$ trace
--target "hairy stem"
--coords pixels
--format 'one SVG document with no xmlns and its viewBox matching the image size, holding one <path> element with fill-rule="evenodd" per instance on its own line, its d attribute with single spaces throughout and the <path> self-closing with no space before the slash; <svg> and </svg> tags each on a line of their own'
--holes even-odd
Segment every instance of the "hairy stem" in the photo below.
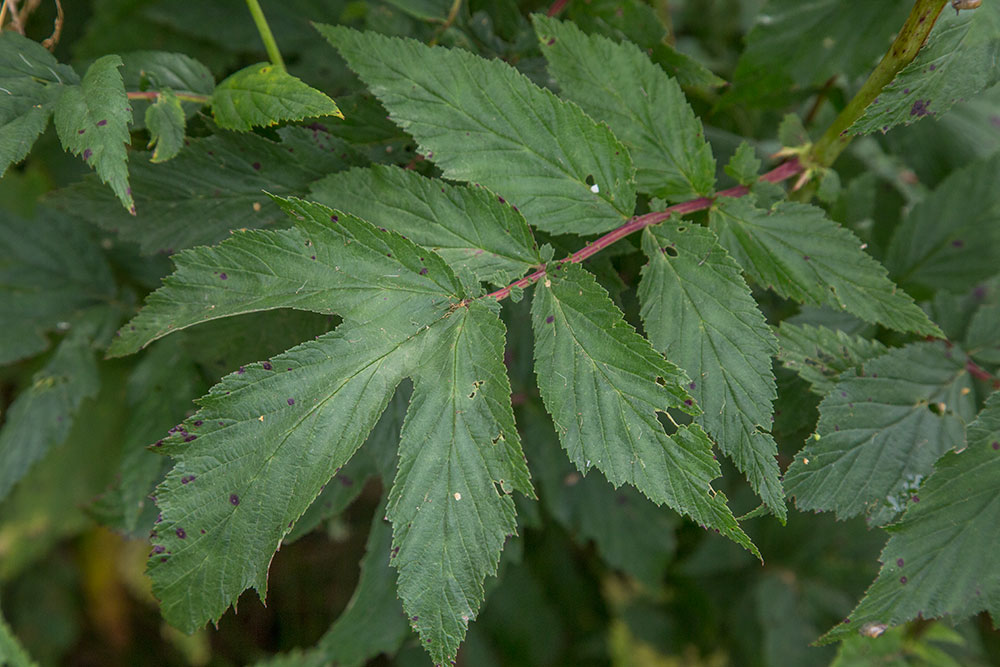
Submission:
<svg viewBox="0 0 1000 667">
<path fill-rule="evenodd" d="M 210 96 L 192 93 L 174 92 L 174 96 L 183 101 L 206 104 L 212 100 Z M 158 91 L 133 91 L 125 93 L 128 99 L 134 99 L 155 100 L 162 94 Z"/>
<path fill-rule="evenodd" d="M 286 69 L 285 65 L 271 30 L 264 16 L 258 0 L 246 0 L 246 3 L 261 37 L 268 55 L 269 59 L 273 65 L 283 71 Z"/>
<path fill-rule="evenodd" d="M 627 236 L 646 227 L 663 222 L 675 214 L 681 215 L 708 209 L 718 197 L 742 197 L 749 193 L 747 186 L 738 186 L 716 193 L 715 197 L 702 197 L 673 205 L 662 211 L 653 212 L 632 218 L 625 224 L 606 234 L 569 256 L 557 261 L 557 264 L 570 263 L 580 263 Z M 759 180 L 775 183 L 785 180 L 803 171 L 805 167 L 796 159 L 792 159 L 761 176 Z M 547 266 L 541 268 L 501 289 L 486 295 L 499 301 L 509 297 L 512 288 L 527 288 L 547 274 Z"/>
<path fill-rule="evenodd" d="M 830 167 L 852 138 L 847 131 L 877 97 L 885 86 L 891 82 L 899 71 L 914 59 L 930 33 L 947 0 L 916 0 L 909 16 L 887 53 L 860 89 L 812 148 L 807 162 L 814 166 Z"/>
</svg>

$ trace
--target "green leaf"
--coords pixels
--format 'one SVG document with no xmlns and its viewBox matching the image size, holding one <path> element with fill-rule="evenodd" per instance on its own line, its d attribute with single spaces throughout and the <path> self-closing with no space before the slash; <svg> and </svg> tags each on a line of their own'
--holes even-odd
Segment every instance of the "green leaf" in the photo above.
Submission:
<svg viewBox="0 0 1000 667">
<path fill-rule="evenodd" d="M 976 162 L 953 172 L 926 198 L 915 206 L 896 229 L 886 253 L 886 264 L 893 276 L 903 285 L 913 284 L 963 293 L 997 272 L 1000 261 L 1000 194 L 996 187 L 996 174 L 1000 172 L 1000 153 L 989 159 Z"/>
<path fill-rule="evenodd" d="M 534 496 L 511 409 L 510 388 L 503 362 L 505 330 L 496 313 L 479 299 L 452 314 L 428 333 L 434 338 L 416 366 L 413 396 L 401 434 L 399 470 L 388 503 L 387 516 L 394 525 L 392 565 L 399 570 L 398 590 L 405 610 L 435 663 L 444 664 L 453 660 L 470 620 L 474 619 L 484 598 L 484 577 L 495 574 L 505 539 L 517 532 L 512 490 Z"/>
<path fill-rule="evenodd" d="M 866 626 L 895 626 L 919 616 L 926 619 L 947 616 L 957 621 L 987 610 L 995 620 L 1000 618 L 1000 570 L 993 556 L 1000 536 L 1000 512 L 996 492 L 1000 478 L 1000 394 L 994 392 L 977 418 L 968 428 L 969 447 L 945 454 L 919 492 L 920 502 L 911 504 L 899 523 L 887 528 L 891 536 L 880 557 L 883 564 L 879 575 L 846 623 L 834 628 L 823 640 L 832 641 Z"/>
<path fill-rule="evenodd" d="M 491 280 L 505 285 L 541 262 L 535 242 L 523 217 L 500 197 L 483 188 L 452 185 L 442 180 L 423 177 L 413 171 L 386 166 L 376 166 L 369 169 L 356 169 L 331 175 L 312 185 L 309 192 L 311 198 L 395 231 L 440 255 L 452 268 L 467 267 L 482 281 Z"/>
<path fill-rule="evenodd" d="M 65 86 L 79 84 L 79 78 L 70 67 L 60 64 L 43 46 L 11 30 L 0 33 L 0 178 L 4 175 L 10 165 L 24 158 L 37 138 L 46 128 L 56 102 Z"/>
<path fill-rule="evenodd" d="M 108 303 L 114 298 L 116 289 L 109 265 L 101 249 L 85 228 L 72 220 L 43 209 L 31 222 L 0 211 L 0 322 L 0 365 L 39 353 L 49 347 L 44 333 L 55 329 L 65 329 L 72 326 L 86 310 Z"/>
<path fill-rule="evenodd" d="M 184 112 L 179 99 L 170 91 L 162 91 L 156 102 L 148 107 L 145 113 L 145 123 L 150 133 L 149 149 L 155 147 L 153 154 L 150 160 L 154 163 L 164 162 L 176 156 L 180 151 L 183 145 L 186 120 Z"/>
<path fill-rule="evenodd" d="M 829 220 L 820 208 L 804 204 L 781 202 L 767 210 L 757 208 L 745 198 L 721 198 L 714 205 L 710 215 L 711 228 L 718 234 L 720 242 L 756 282 L 773 290 L 782 297 L 817 305 L 828 305 L 851 313 L 867 321 L 901 331 L 940 336 L 941 332 L 914 303 L 911 297 L 897 288 L 886 276 L 886 270 L 862 250 L 862 244 L 850 231 Z"/>
<path fill-rule="evenodd" d="M 193 95 L 206 98 L 204 102 L 180 99 L 180 103 L 186 117 L 190 117 L 208 103 L 215 87 L 215 80 L 210 70 L 199 61 L 185 54 L 160 51 L 134 51 L 120 54 L 124 65 L 122 76 L 126 90 L 170 92 L 185 95 Z M 146 118 L 149 107 L 155 104 L 143 99 L 134 99 L 129 101 L 133 109 L 133 129 L 144 129 L 147 123 Z"/>
<path fill-rule="evenodd" d="M 29 656 L 19 641 L 4 617 L 0 614 L 0 659 L 4 665 L 9 665 L 9 667 L 33 667 L 37 664 Z"/>
<path fill-rule="evenodd" d="M 644 231 L 642 245 L 649 262 L 643 270 L 639 290 L 644 327 L 654 347 L 683 368 L 692 380 L 686 387 L 704 412 L 696 419 L 746 476 L 752 487 L 774 514 L 783 520 L 786 513 L 776 457 L 778 448 L 770 432 L 776 390 L 771 358 L 779 351 L 774 337 L 742 277 L 739 267 L 719 245 L 715 235 L 708 229 L 685 222 L 670 221 Z"/>
<path fill-rule="evenodd" d="M 128 126 L 131 120 L 131 112 L 119 69 L 123 63 L 116 54 L 98 58 L 88 69 L 79 85 L 65 87 L 55 106 L 54 121 L 61 144 L 72 153 L 80 156 L 95 170 L 101 181 L 109 185 L 125 209 L 135 214 L 135 207 L 129 185 L 126 148 L 130 141 Z"/>
<path fill-rule="evenodd" d="M 247 67 L 233 74 L 217 85 L 212 96 L 213 115 L 217 124 L 224 129 L 247 131 L 253 127 L 270 126 L 282 121 L 299 120 L 308 117 L 330 116 L 343 117 L 335 102 L 325 94 L 311 87 L 283 70 L 265 62 Z"/>
<path fill-rule="evenodd" d="M 695 415 L 701 412 L 686 391 L 689 381 L 683 370 L 667 361 L 629 325 L 593 276 L 575 264 L 560 265 L 536 287 L 532 309 L 535 367 L 539 391 L 570 459 L 582 474 L 597 466 L 616 488 L 627 481 L 657 504 L 666 504 L 703 525 L 714 528 L 756 554 L 756 549 L 740 528 L 726 504 L 725 496 L 711 488 L 711 481 L 720 475 L 719 465 L 713 458 L 710 441 L 698 425 L 680 426 L 668 436 L 656 415 L 672 407 Z"/>
<path fill-rule="evenodd" d="M 927 41 L 914 60 L 901 71 L 892 82 L 880 91 L 878 97 L 847 131 L 852 134 L 866 134 L 878 131 L 885 132 L 898 125 L 912 123 L 926 116 L 937 117 L 949 111 L 955 103 L 966 99 L 1000 81 L 1000 70 L 994 65 L 1000 56 L 1000 7 L 995 3 L 985 3 L 975 11 L 950 13 L 946 11 L 937 21 Z"/>
<path fill-rule="evenodd" d="M 249 134 L 224 133 L 201 139 L 193 139 L 177 157 L 162 165 L 154 165 L 144 159 L 132 160 L 130 177 L 135 188 L 138 216 L 128 216 L 98 183 L 86 180 L 48 195 L 54 204 L 108 230 L 117 230 L 122 238 L 139 243 L 144 253 L 171 253 L 182 248 L 217 242 L 228 236 L 233 229 L 262 227 L 287 220 L 263 192 L 284 196 L 305 194 L 308 184 L 331 172 L 365 163 L 340 141 L 320 131 L 303 128 L 283 128 L 278 131 L 280 142 Z"/>
<path fill-rule="evenodd" d="M 574 105 L 558 99 L 503 62 L 484 60 L 466 51 L 428 47 L 415 41 L 359 32 L 342 27 L 318 25 L 320 32 L 334 45 L 390 112 L 391 118 L 416 138 L 427 158 L 432 159 L 448 179 L 482 183 L 518 207 L 531 225 L 555 233 L 591 234 L 616 228 L 632 215 L 635 203 L 634 172 L 628 153 L 607 128 L 596 123 Z"/>
<path fill-rule="evenodd" d="M 894 350 L 865 364 L 866 376 L 844 377 L 822 401 L 816 434 L 797 455 L 783 478 L 788 492 L 800 510 L 833 510 L 840 519 L 866 513 L 875 525 L 884 524 L 905 508 L 921 480 L 930 473 L 936 460 L 950 448 L 963 449 L 965 442 L 965 423 L 975 414 L 971 379 L 965 367 L 965 354 L 958 348 L 942 342 L 918 343 Z"/>
<path fill-rule="evenodd" d="M 636 167 L 636 186 L 643 192 L 673 201 L 679 201 L 713 194 L 715 182 L 715 163 L 710 146 L 705 140 L 701 123 L 690 108 L 679 85 L 632 43 L 617 43 L 600 35 L 586 35 L 572 23 L 555 20 L 536 14 L 532 18 L 550 72 L 560 87 L 563 96 L 575 102 L 595 119 L 605 122 L 629 149 Z"/>
<path fill-rule="evenodd" d="M 1000 364 L 1000 340 L 998 340 L 997 333 L 1000 329 L 1000 305 L 988 304 L 983 304 L 976 311 L 971 319 L 963 346 L 971 356 L 982 363 L 991 364 Z"/>
<path fill-rule="evenodd" d="M 351 215 L 299 200 L 277 200 L 289 214 L 300 218 L 295 227 L 285 230 L 239 232 L 215 247 L 200 247 L 180 252 L 175 258 L 177 268 L 160 289 L 150 295 L 140 313 L 121 329 L 108 351 L 112 357 L 135 352 L 156 339 L 198 323 L 239 314 L 279 308 L 292 308 L 342 316 L 345 320 L 363 322 L 376 319 L 393 308 L 413 308 L 415 320 L 420 310 L 416 302 L 426 301 L 432 309 L 448 305 L 451 295 L 463 294 L 455 276 L 439 257 L 394 233 L 375 230 L 370 224 Z"/>
<path fill-rule="evenodd" d="M 65 440 L 73 423 L 75 414 L 84 399 L 91 398 L 97 394 L 99 383 L 95 355 L 91 347 L 93 330 L 83 326 L 73 330 L 62 342 L 46 365 L 33 376 L 31 386 L 22 392 L 11 405 L 0 433 L 0 500 L 4 499 L 15 484 L 53 447 Z"/>
<path fill-rule="evenodd" d="M 408 14 L 418 19 L 442 22 L 447 18 L 450 8 L 452 4 L 452 0 L 387 0 L 388 4 L 396 7 Z"/>
<path fill-rule="evenodd" d="M 884 354 L 887 350 L 883 343 L 822 326 L 799 325 L 783 322 L 776 330 L 780 347 L 778 358 L 786 368 L 794 371 L 811 385 L 813 392 L 823 396 L 833 389 L 838 377 L 852 370 L 858 375 L 863 375 L 864 365 L 869 361 Z"/>
<path fill-rule="evenodd" d="M 742 141 L 724 169 L 725 173 L 741 185 L 750 186 L 757 182 L 762 161 L 757 158 L 755 149 L 746 141 Z"/>
</svg>

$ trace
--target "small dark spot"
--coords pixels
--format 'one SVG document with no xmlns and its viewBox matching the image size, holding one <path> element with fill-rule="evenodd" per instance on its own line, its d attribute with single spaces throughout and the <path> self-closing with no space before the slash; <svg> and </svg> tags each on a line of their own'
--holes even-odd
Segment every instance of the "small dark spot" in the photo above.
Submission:
<svg viewBox="0 0 1000 667">
<path fill-rule="evenodd" d="M 160 560 L 160 562 L 166 562 L 167 560 L 167 558 L 165 557 L 161 557 Z"/>
<path fill-rule="evenodd" d="M 851 622 L 849 618 L 844 618 L 842 622 L 845 624 L 849 624 Z"/>
<path fill-rule="evenodd" d="M 82 135 L 83 134 L 85 133 L 85 129 L 80 129 L 79 131 L 78 129 L 78 134 Z"/>
<path fill-rule="evenodd" d="M 910 115 L 919 117 L 931 114 L 930 113 L 929 108 L 930 100 L 925 101 L 923 100 L 916 100 L 911 108 Z"/>
<path fill-rule="evenodd" d="M 290 406 L 294 405 L 295 403 L 295 402 L 294 398 L 288 398 L 287 400 L 287 404 Z"/>
<path fill-rule="evenodd" d="M 502 196 L 498 196 L 498 201 L 502 204 L 506 203 L 504 198 Z"/>
<path fill-rule="evenodd" d="M 339 220 L 339 216 L 335 215 L 331 215 L 329 219 L 333 222 L 338 222 Z"/>
<path fill-rule="evenodd" d="M 203 423 L 203 421 L 201 420 L 197 420 L 193 422 L 193 426 L 196 427 L 198 427 L 202 425 Z"/>
<path fill-rule="evenodd" d="M 900 583 L 905 585 L 908 581 L 908 579 L 906 576 L 902 576 L 901 578 L 900 576 Z"/>
<path fill-rule="evenodd" d="M 839 433 L 840 428 L 839 430 L 839 425 L 835 425 L 835 431 L 838 431 Z"/>
<path fill-rule="evenodd" d="M 912 502 L 916 502 L 915 503 L 920 501 L 920 498 L 917 496 L 912 496 L 911 498 Z"/>
<path fill-rule="evenodd" d="M 83 159 L 85 160 L 89 159 L 92 155 L 93 154 L 91 149 L 88 148 L 84 150 L 83 155 Z"/>
<path fill-rule="evenodd" d="M 964 241 L 959 239 L 956 239 L 952 241 L 952 246 L 958 248 L 960 248 L 964 246 Z"/>
<path fill-rule="evenodd" d="M 227 280 L 228 278 L 227 274 L 225 273 L 220 273 L 219 277 L 220 277 L 221 280 Z"/>
<path fill-rule="evenodd" d="M 898 558 L 896 562 L 898 567 L 903 567 L 904 565 L 904 559 L 902 558 Z"/>
<path fill-rule="evenodd" d="M 242 366 L 238 369 L 237 374 L 244 374 L 245 372 L 245 367 Z"/>
<path fill-rule="evenodd" d="M 554 320 L 554 316 L 551 315 L 546 318 L 546 323 L 552 323 Z"/>
<path fill-rule="evenodd" d="M 931 71 L 933 71 L 936 69 L 936 65 L 935 64 L 931 64 L 929 67 L 930 72 Z"/>
<path fill-rule="evenodd" d="M 556 43 L 556 39 L 554 36 L 547 41 L 547 45 L 550 46 L 554 45 Z"/>
<path fill-rule="evenodd" d="M 163 439 L 159 440 L 155 443 L 154 444 L 155 447 L 161 447 L 163 444 Z"/>
<path fill-rule="evenodd" d="M 696 387 L 696 383 L 693 381 L 689 383 L 689 390 L 694 390 Z"/>
<path fill-rule="evenodd" d="M 230 495 L 229 500 L 230 504 L 234 506 L 238 506 L 240 504 L 240 500 L 237 494 L 236 495 L 235 493 Z"/>
<path fill-rule="evenodd" d="M 187 538 L 186 537 L 186 533 L 183 528 L 178 527 L 175 532 L 178 538 L 183 539 Z"/>
<path fill-rule="evenodd" d="M 684 402 L 686 405 L 691 406 L 693 405 L 693 400 L 691 399 L 686 399 Z"/>
<path fill-rule="evenodd" d="M 259 171 L 261 168 L 261 163 L 259 162 L 254 162 L 252 165 L 253 169 Z"/>
<path fill-rule="evenodd" d="M 198 438 L 197 437 L 196 435 L 189 435 L 184 438 L 184 442 L 190 442 Z"/>
<path fill-rule="evenodd" d="M 102 127 L 108 124 L 106 119 L 101 119 L 103 120 L 98 121 L 96 125 L 99 127 Z"/>
<path fill-rule="evenodd" d="M 269 361 L 268 363 L 266 361 L 262 363 L 262 368 L 265 370 L 272 370 L 272 366 Z"/>
<path fill-rule="evenodd" d="M 206 534 L 206 533 L 205 529 L 201 529 L 200 532 L 202 534 Z"/>
<path fill-rule="evenodd" d="M 428 270 L 425 266 L 423 269 L 422 267 L 419 273 L 421 275 L 426 275 L 428 272 Z"/>
<path fill-rule="evenodd" d="M 910 91 L 910 89 L 909 88 L 905 88 L 903 92 L 904 94 L 908 94 Z"/>
<path fill-rule="evenodd" d="M 391 253 L 387 253 L 386 257 L 391 258 L 392 256 L 392 254 Z"/>
<path fill-rule="evenodd" d="M 1000 442 L 994 441 L 992 444 L 992 449 L 995 450 L 1000 450 Z"/>
<path fill-rule="evenodd" d="M 312 260 L 316 260 L 316 256 L 314 255 L 312 255 L 311 258 Z"/>
<path fill-rule="evenodd" d="M 161 545 L 155 545 L 153 548 L 153 553 L 156 554 L 160 554 L 164 552 L 165 551 L 165 547 Z"/>
</svg>

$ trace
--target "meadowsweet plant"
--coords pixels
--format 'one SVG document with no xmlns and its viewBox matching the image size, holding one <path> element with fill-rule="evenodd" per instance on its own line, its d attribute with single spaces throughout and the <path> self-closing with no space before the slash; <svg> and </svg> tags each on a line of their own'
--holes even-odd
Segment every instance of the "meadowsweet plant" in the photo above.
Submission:
<svg viewBox="0 0 1000 667">
<path fill-rule="evenodd" d="M 644 664 L 695 655 L 732 664 L 872 664 L 914 656 L 987 665 L 999 655 L 1000 571 L 993 552 L 1000 539 L 1000 167 L 1000 3 L 937 0 L 712 2 L 562 1 L 552 4 L 445 1 L 245 3 L 98 2 L 90 10 L 5 1 L 0 28 L 0 381 L 0 603 L 0 665 L 50 662 L 109 640 L 120 658 L 154 641 L 170 647 L 161 659 L 292 665 L 362 664 L 382 653 L 405 664 Z M 26 609 L 33 594 L 81 589 L 88 626 L 64 611 L 69 639 L 48 642 Z M 269 609 L 243 598 L 275 637 L 263 641 L 228 611 L 251 587 Z M 145 636 L 121 607 L 156 612 L 173 631 Z M 288 571 L 339 593 L 305 595 L 294 618 Z M 362 564 L 331 566 L 342 549 Z"/>
</svg>

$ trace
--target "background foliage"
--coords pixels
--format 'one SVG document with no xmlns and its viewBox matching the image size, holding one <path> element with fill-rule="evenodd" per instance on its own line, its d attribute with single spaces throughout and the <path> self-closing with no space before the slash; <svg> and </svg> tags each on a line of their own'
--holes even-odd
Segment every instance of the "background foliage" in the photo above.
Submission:
<svg viewBox="0 0 1000 667">
<path fill-rule="evenodd" d="M 0 664 L 427 664 L 457 655 L 458 664 L 772 665 L 995 664 L 1000 658 L 1000 582 L 992 554 L 998 535 L 1000 310 L 1000 85 L 1000 5 L 953 13 L 942 0 L 575 1 L 548 6 L 511 0 L 262 1 L 280 58 L 240 0 L 98 0 L 67 4 L 53 53 L 40 46 L 55 21 L 55 2 L 24 15 L 26 38 L 4 23 L 0 50 Z M 924 10 L 936 27 L 912 62 L 879 62 L 906 20 Z M 674 204 L 683 212 L 605 248 L 598 235 Z M 779 154 L 804 175 L 796 190 L 756 179 Z M 539 284 L 514 287 L 499 310 L 478 297 L 534 271 L 545 261 L 551 269 Z M 235 614 L 225 610 L 249 586 L 267 594 L 267 608 L 248 594 Z M 554 268 L 551 261 L 577 251 L 590 258 Z"/>
</svg>

